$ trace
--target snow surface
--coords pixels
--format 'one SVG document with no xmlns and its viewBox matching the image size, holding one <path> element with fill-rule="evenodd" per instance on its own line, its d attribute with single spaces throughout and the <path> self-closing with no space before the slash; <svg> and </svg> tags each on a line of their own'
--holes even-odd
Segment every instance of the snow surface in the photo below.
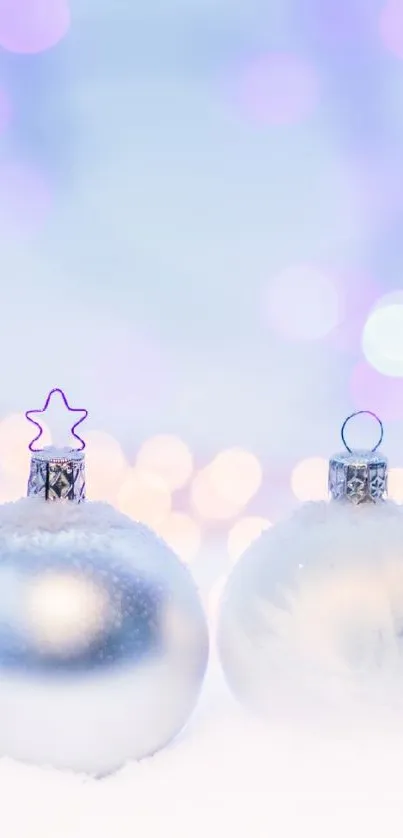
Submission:
<svg viewBox="0 0 403 838">
<path fill-rule="evenodd" d="M 137 835 L 143 838 L 218 838 L 235 835 L 262 838 L 305 835 L 330 838 L 343 836 L 400 837 L 403 812 L 402 774 L 403 760 L 403 739 L 401 725 L 390 735 L 373 734 L 362 736 L 355 731 L 355 715 L 351 715 L 351 733 L 342 739 L 325 733 L 310 735 L 295 725 L 264 728 L 235 705 L 223 683 L 214 660 L 201 702 L 189 726 L 171 746 L 143 762 L 128 765 L 118 773 L 101 781 L 23 765 L 7 760 L 0 761 L 0 829 L 5 838 L 111 838 L 132 838 Z"/>
</svg>

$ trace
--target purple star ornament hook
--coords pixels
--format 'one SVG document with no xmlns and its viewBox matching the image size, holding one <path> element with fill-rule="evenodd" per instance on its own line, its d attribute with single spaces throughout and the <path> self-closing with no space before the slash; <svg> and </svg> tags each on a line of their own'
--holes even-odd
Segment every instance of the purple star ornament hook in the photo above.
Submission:
<svg viewBox="0 0 403 838">
<path fill-rule="evenodd" d="M 76 428 L 88 417 L 88 412 L 86 409 L 70 407 L 65 394 L 60 388 L 54 388 L 49 393 L 47 397 L 43 408 L 41 409 L 30 410 L 25 413 L 27 420 L 37 427 L 38 433 L 29 445 L 29 450 L 32 452 L 37 452 L 42 450 L 34 447 L 36 442 L 40 439 L 43 433 L 42 425 L 31 416 L 45 413 L 52 397 L 55 393 L 59 393 L 68 411 L 77 414 L 82 414 L 80 418 L 72 424 L 71 433 L 79 443 L 79 446 L 77 450 L 83 450 L 85 447 L 85 442 L 76 432 Z"/>
</svg>

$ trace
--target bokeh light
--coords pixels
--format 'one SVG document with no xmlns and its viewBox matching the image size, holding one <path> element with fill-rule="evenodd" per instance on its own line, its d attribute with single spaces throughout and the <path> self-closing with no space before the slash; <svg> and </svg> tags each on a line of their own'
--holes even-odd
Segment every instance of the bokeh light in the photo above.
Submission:
<svg viewBox="0 0 403 838">
<path fill-rule="evenodd" d="M 146 524 L 153 529 L 157 529 L 171 509 L 171 494 L 164 481 L 154 474 L 136 468 L 130 469 L 117 495 L 117 506 L 119 510 L 136 521 Z"/>
<path fill-rule="evenodd" d="M 265 310 L 268 322 L 273 329 L 284 337 L 295 340 L 315 340 L 323 338 L 338 325 L 340 314 L 340 302 L 337 288 L 332 279 L 313 266 L 304 265 L 288 268 L 271 279 L 268 285 L 265 297 Z"/>
<path fill-rule="evenodd" d="M 258 459 L 251 453 L 241 448 L 232 448 L 220 452 L 209 465 L 198 473 L 192 485 L 191 494 L 193 505 L 200 517 L 213 520 L 225 520 L 233 517 L 249 502 L 259 489 L 262 481 L 262 469 Z"/>
<path fill-rule="evenodd" d="M 0 494 L 4 500 L 13 500 L 26 495 L 31 455 L 28 447 L 33 437 L 33 426 L 29 424 L 24 414 L 12 414 L 0 421 Z M 46 425 L 42 424 L 43 432 L 41 447 L 51 444 L 51 438 L 49 430 Z"/>
<path fill-rule="evenodd" d="M 373 27 L 374 4 L 365 0 L 338 0 L 334 3 L 323 3 L 323 0 L 307 0 L 309 1 L 300 5 L 300 14 L 303 19 L 305 31 L 309 31 L 316 43 L 331 49 L 342 49 L 353 44 L 355 49 L 359 48 L 363 40 L 369 37 Z"/>
<path fill-rule="evenodd" d="M 67 34 L 71 20 L 69 4 L 68 0 L 0 0 L 0 46 L 11 52 L 33 54 L 41 52 L 53 47 Z"/>
<path fill-rule="evenodd" d="M 339 315 L 339 321 L 329 337 L 330 343 L 343 353 L 357 353 L 361 348 L 362 333 L 368 314 L 380 296 L 379 286 L 370 274 L 356 270 L 343 270 L 338 273 Z"/>
<path fill-rule="evenodd" d="M 242 108 L 251 119 L 259 123 L 276 126 L 297 122 L 309 116 L 316 106 L 319 98 L 319 81 L 314 67 L 304 59 L 294 54 L 272 52 L 253 60 L 244 69 L 240 80 L 239 93 Z"/>
<path fill-rule="evenodd" d="M 137 467 L 161 477 L 168 487 L 173 491 L 186 485 L 192 475 L 193 467 L 193 460 L 191 452 L 185 443 L 178 437 L 171 435 L 160 435 L 147 440 L 141 447 L 138 453 L 136 463 Z"/>
<path fill-rule="evenodd" d="M 158 533 L 185 563 L 193 560 L 199 551 L 202 539 L 200 526 L 188 515 L 181 512 L 173 511 L 162 520 L 158 527 Z"/>
<path fill-rule="evenodd" d="M 205 520 L 218 521 L 224 521 L 236 517 L 241 511 L 243 506 L 221 495 L 218 491 L 216 486 L 212 480 L 212 475 L 211 468 L 207 467 L 199 471 L 192 482 L 191 489 L 191 500 L 193 508 L 199 517 Z"/>
<path fill-rule="evenodd" d="M 24 235 L 33 233 L 42 227 L 47 218 L 51 207 L 52 199 L 49 187 L 40 171 L 29 165 L 20 163 L 11 163 L 0 166 L 0 235 Z"/>
<path fill-rule="evenodd" d="M 389 498 L 399 503 L 403 503 L 403 468 L 390 468 L 388 472 L 388 494 Z"/>
<path fill-rule="evenodd" d="M 403 59 L 403 5 L 401 0 L 390 0 L 386 2 L 380 14 L 379 23 L 379 28 L 381 39 L 385 47 L 398 58 Z"/>
<path fill-rule="evenodd" d="M 403 378 L 392 377 L 383 375 L 365 362 L 361 361 L 353 367 L 350 382 L 350 389 L 353 406 L 358 410 L 362 409 L 363 405 L 370 405 L 372 410 L 384 420 L 395 420 L 403 418 Z"/>
<path fill-rule="evenodd" d="M 11 118 L 11 106 L 9 98 L 5 90 L 0 87 L 0 133 L 7 128 Z"/>
<path fill-rule="evenodd" d="M 318 457 L 311 458 L 307 458 L 298 463 L 293 470 L 291 478 L 291 484 L 292 490 L 297 499 L 302 502 L 328 500 L 328 474 L 329 464 L 326 459 Z"/>
<path fill-rule="evenodd" d="M 109 434 L 101 431 L 91 431 L 86 434 L 86 488 L 88 500 L 114 502 L 118 492 L 129 472 L 129 468 L 119 442 Z"/>
<path fill-rule="evenodd" d="M 232 448 L 219 453 L 209 466 L 210 478 L 215 490 L 221 497 L 239 505 L 246 505 L 257 492 L 262 482 L 262 468 L 256 456 L 249 452 L 240 448 Z"/>
<path fill-rule="evenodd" d="M 363 352 L 369 364 L 381 373 L 390 376 L 403 376 L 403 292 L 390 295 L 387 295 L 379 300 L 377 305 L 367 318 L 362 335 L 362 346 Z"/>
<path fill-rule="evenodd" d="M 230 531 L 228 537 L 228 554 L 233 561 L 236 561 L 259 536 L 267 529 L 271 526 L 270 520 L 257 516 L 250 516 L 242 518 L 236 522 Z"/>
</svg>

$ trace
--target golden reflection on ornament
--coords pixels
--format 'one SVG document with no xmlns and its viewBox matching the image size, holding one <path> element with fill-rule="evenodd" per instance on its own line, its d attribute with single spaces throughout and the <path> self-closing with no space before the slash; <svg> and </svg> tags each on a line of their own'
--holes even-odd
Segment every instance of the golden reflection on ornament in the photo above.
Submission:
<svg viewBox="0 0 403 838">
<path fill-rule="evenodd" d="M 162 636 L 163 636 L 166 649 L 174 658 L 183 664 L 186 660 L 190 668 L 199 666 L 198 657 L 193 654 L 197 650 L 198 640 L 193 621 L 185 611 L 176 607 L 173 603 L 168 600 L 165 605 L 161 618 Z"/>
<path fill-rule="evenodd" d="M 243 506 L 220 495 L 215 484 L 212 479 L 211 465 L 199 471 L 192 483 L 191 490 L 191 502 L 194 509 L 198 516 L 204 520 L 221 521 L 237 517 L 242 510 Z"/>
<path fill-rule="evenodd" d="M 304 657 L 333 671 L 349 671 L 351 667 L 377 668 L 380 664 L 376 657 L 381 646 L 383 651 L 383 667 L 398 662 L 400 655 L 400 645 L 397 641 L 398 615 L 403 611 L 403 572 L 400 561 L 389 557 L 383 566 L 359 567 L 352 562 L 350 567 L 341 568 L 331 576 L 319 573 L 310 573 L 307 579 L 302 576 L 297 592 L 287 592 L 286 607 L 277 607 L 262 598 L 259 606 L 255 610 L 263 624 L 276 638 L 277 643 L 285 642 L 287 648 Z M 322 628 L 318 633 L 318 624 Z"/>
<path fill-rule="evenodd" d="M 171 493 L 163 480 L 156 475 L 139 469 L 130 469 L 117 495 L 117 506 L 120 511 L 137 521 L 145 524 L 156 530 L 169 513 L 171 508 Z"/>
<path fill-rule="evenodd" d="M 214 459 L 209 466 L 211 482 L 217 494 L 224 499 L 239 506 L 245 506 L 257 492 L 262 482 L 262 469 L 259 461 L 256 456 L 249 452 L 240 448 L 232 448 L 220 452 Z"/>
<path fill-rule="evenodd" d="M 388 472 L 388 495 L 390 499 L 398 503 L 403 503 L 403 468 L 390 468 Z"/>
<path fill-rule="evenodd" d="M 141 469 L 154 474 L 161 478 L 171 491 L 181 488 L 187 484 L 191 477 L 193 470 L 193 457 L 187 445 L 178 437 L 171 435 L 159 435 L 148 439 L 141 447 L 136 458 L 136 466 Z"/>
<path fill-rule="evenodd" d="M 107 591 L 84 576 L 54 572 L 43 576 L 30 583 L 26 596 L 26 618 L 30 635 L 41 652 L 55 653 L 61 656 L 67 656 L 85 649 L 99 636 L 103 633 L 113 618 L 113 611 Z"/>
<path fill-rule="evenodd" d="M 6 480 L 11 478 L 15 486 L 22 487 L 17 496 L 26 495 L 26 485 L 30 462 L 30 454 L 28 446 L 32 439 L 33 434 L 24 414 L 10 414 L 0 422 L 0 473 Z M 42 423 L 43 433 L 40 442 L 40 448 L 51 444 L 51 435 L 46 425 Z"/>
<path fill-rule="evenodd" d="M 248 548 L 261 534 L 265 530 L 271 526 L 271 522 L 267 518 L 256 516 L 243 517 L 235 523 L 229 533 L 227 543 L 229 556 L 233 561 L 237 561 L 240 557 Z"/>
<path fill-rule="evenodd" d="M 318 457 L 313 457 L 302 460 L 294 469 L 291 478 L 291 484 L 292 490 L 296 498 L 302 502 L 311 501 L 319 501 L 328 499 L 328 475 L 329 465 L 326 459 Z"/>
<path fill-rule="evenodd" d="M 114 502 L 118 492 L 129 472 L 129 467 L 119 442 L 111 435 L 105 432 L 96 430 L 88 432 L 86 436 L 86 448 L 85 453 L 87 469 L 86 486 L 86 492 L 88 500 Z"/>
<path fill-rule="evenodd" d="M 202 536 L 200 527 L 195 520 L 185 513 L 171 511 L 158 527 L 158 533 L 164 540 L 177 554 L 184 562 L 190 562 L 198 553 L 201 543 Z"/>
</svg>

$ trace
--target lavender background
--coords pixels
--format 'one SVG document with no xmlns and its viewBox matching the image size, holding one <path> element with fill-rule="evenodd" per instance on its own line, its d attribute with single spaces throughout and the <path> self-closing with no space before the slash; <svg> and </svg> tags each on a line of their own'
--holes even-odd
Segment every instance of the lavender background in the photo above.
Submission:
<svg viewBox="0 0 403 838">
<path fill-rule="evenodd" d="M 2 387 L 0 393 L 0 499 L 15 498 L 25 487 L 27 439 L 20 414 L 28 407 L 41 407 L 51 386 L 64 387 L 72 404 L 88 406 L 89 489 L 92 497 L 105 497 L 160 530 L 185 558 L 201 561 L 198 547 L 213 543 L 233 558 L 262 527 L 288 513 L 299 500 L 326 496 L 326 460 L 338 447 L 340 422 L 356 408 L 377 410 L 385 422 L 385 450 L 392 464 L 391 495 L 403 499 L 403 289 L 402 285 L 403 155 L 403 12 L 399 0 L 305 0 L 250 0 L 203 0 L 137 3 L 132 0 L 0 0 L 0 234 Z M 374 429 L 363 421 L 352 433 L 352 444 L 372 445 Z M 145 447 L 146 440 L 162 434 L 169 438 Z M 219 574 L 214 557 L 209 581 Z M 53 426 L 60 435 L 61 415 Z"/>
</svg>

